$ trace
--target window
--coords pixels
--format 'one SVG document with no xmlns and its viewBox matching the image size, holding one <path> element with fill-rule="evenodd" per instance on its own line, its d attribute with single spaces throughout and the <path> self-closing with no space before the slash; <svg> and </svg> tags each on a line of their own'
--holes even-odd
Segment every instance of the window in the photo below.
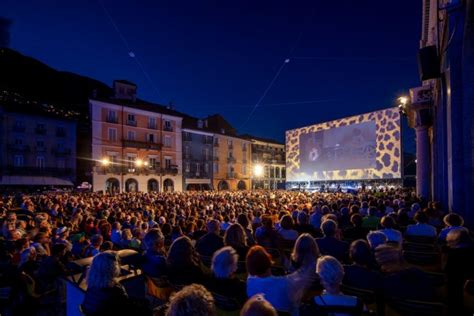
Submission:
<svg viewBox="0 0 474 316">
<path fill-rule="evenodd" d="M 228 155 L 229 158 L 233 158 L 233 153 L 234 152 L 230 151 L 229 150 Z"/>
<path fill-rule="evenodd" d="M 243 175 L 246 175 L 247 173 L 247 165 L 246 164 L 242 164 L 242 166 L 241 171 Z"/>
<path fill-rule="evenodd" d="M 137 125 L 135 115 L 133 114 L 128 114 L 127 117 L 127 124 L 130 125 L 136 126 Z"/>
<path fill-rule="evenodd" d="M 149 168 L 152 169 L 156 169 L 157 167 L 157 161 L 156 157 L 149 157 Z"/>
<path fill-rule="evenodd" d="M 245 151 L 243 152 L 247 151 L 247 145 L 248 144 L 244 143 L 242 145 L 242 151 Z"/>
<path fill-rule="evenodd" d="M 130 169 L 134 170 L 135 166 L 135 164 L 136 156 L 132 155 L 128 155 L 127 158 L 127 164 L 129 171 Z"/>
<path fill-rule="evenodd" d="M 217 162 L 214 162 L 213 165 L 213 173 L 218 173 L 219 171 L 219 166 Z"/>
<path fill-rule="evenodd" d="M 117 129 L 113 128 L 109 128 L 108 131 L 108 140 L 112 142 L 116 142 L 117 140 Z"/>
<path fill-rule="evenodd" d="M 135 140 L 135 131 L 128 131 L 127 135 L 127 139 L 132 141 Z"/>
<path fill-rule="evenodd" d="M 190 172 L 190 164 L 191 163 L 187 162 L 185 164 L 185 172 Z"/>
<path fill-rule="evenodd" d="M 45 160 L 44 156 L 37 156 L 36 159 L 36 167 L 42 169 L 45 167 Z"/>
<path fill-rule="evenodd" d="M 106 121 L 110 123 L 116 123 L 118 122 L 117 115 L 116 111 L 112 110 L 108 110 L 108 112 L 107 116 Z"/>
<path fill-rule="evenodd" d="M 167 147 L 171 147 L 171 142 L 172 144 L 171 137 L 169 136 L 165 136 L 164 139 L 164 146 Z"/>
<path fill-rule="evenodd" d="M 204 165 L 204 171 L 205 173 L 209 173 L 209 165 L 210 164 L 206 163 Z"/>
<path fill-rule="evenodd" d="M 59 137 L 64 137 L 66 135 L 66 131 L 64 127 L 62 126 L 58 126 L 56 129 L 56 136 Z"/>
<path fill-rule="evenodd" d="M 166 169 L 170 169 L 172 164 L 172 162 L 171 157 L 165 157 L 165 167 Z"/>
<path fill-rule="evenodd" d="M 62 159 L 57 159 L 57 167 L 61 169 L 65 169 L 66 167 L 66 163 L 65 159 L 60 158 Z"/>
<path fill-rule="evenodd" d="M 146 141 L 147 140 L 149 142 L 154 143 L 155 141 L 155 135 L 153 134 L 148 134 L 147 137 Z"/>
<path fill-rule="evenodd" d="M 230 139 L 226 142 L 228 142 L 228 146 L 231 147 L 233 145 L 233 141 Z"/>
<path fill-rule="evenodd" d="M 200 172 L 200 164 L 198 163 L 196 163 L 196 174 L 199 174 Z"/>
<path fill-rule="evenodd" d="M 171 121 L 167 120 L 165 120 L 164 123 L 164 130 L 168 131 L 172 131 L 172 126 Z"/>
<path fill-rule="evenodd" d="M 190 150 L 189 146 L 185 146 L 184 151 L 185 158 L 187 159 L 191 158 L 189 157 L 190 155 Z"/>
<path fill-rule="evenodd" d="M 209 150 L 210 149 L 206 148 L 204 150 L 204 156 L 205 160 L 208 160 L 209 158 Z"/>
<path fill-rule="evenodd" d="M 15 154 L 13 163 L 15 167 L 22 167 L 24 164 L 24 157 L 21 155 L 16 155 Z"/>
<path fill-rule="evenodd" d="M 148 124 L 148 128 L 152 129 L 156 129 L 156 118 L 152 117 L 150 117 L 149 120 Z"/>
</svg>

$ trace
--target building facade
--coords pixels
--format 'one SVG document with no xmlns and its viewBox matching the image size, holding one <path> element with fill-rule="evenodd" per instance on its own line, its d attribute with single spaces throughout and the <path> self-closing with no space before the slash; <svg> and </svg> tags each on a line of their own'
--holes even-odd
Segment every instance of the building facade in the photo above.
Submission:
<svg viewBox="0 0 474 316">
<path fill-rule="evenodd" d="M 249 190 L 251 183 L 251 143 L 249 140 L 235 136 L 233 136 L 222 134 L 214 134 L 213 153 L 213 183 L 214 189 L 221 190 Z"/>
<path fill-rule="evenodd" d="M 195 129 L 187 128 L 183 128 L 183 136 L 182 140 L 183 148 L 183 178 L 184 190 L 210 190 L 212 187 L 213 172 L 212 168 L 213 164 L 213 145 L 214 139 L 213 134 L 205 131 L 196 126 Z M 202 125 L 202 120 L 198 122 Z"/>
<path fill-rule="evenodd" d="M 182 182 L 182 117 L 176 112 L 166 107 L 137 100 L 136 95 L 136 86 L 126 81 L 114 81 L 115 98 L 108 100 L 90 100 L 90 109 L 92 124 L 92 159 L 95 163 L 93 174 L 93 191 L 127 192 L 140 191 L 181 191 L 183 187 Z"/>
<path fill-rule="evenodd" d="M 14 107 L 0 107 L 0 187 L 11 189 L 15 187 L 72 187 L 76 179 L 76 122 L 38 111 L 26 110 L 22 111 Z"/>
<path fill-rule="evenodd" d="M 251 141 L 251 153 L 253 170 L 251 187 L 254 189 L 285 189 L 286 168 L 285 159 L 285 145 L 274 141 L 248 136 Z M 254 172 L 259 169 L 263 172 Z"/>
<path fill-rule="evenodd" d="M 411 103 L 408 110 L 410 125 L 416 130 L 417 170 L 417 193 L 426 199 L 440 201 L 447 210 L 460 213 L 470 227 L 474 226 L 474 213 L 471 209 L 474 202 L 474 197 L 471 193 L 474 189 L 474 1 L 423 0 L 422 30 L 420 44 L 420 68 L 421 86 L 411 89 Z"/>
</svg>

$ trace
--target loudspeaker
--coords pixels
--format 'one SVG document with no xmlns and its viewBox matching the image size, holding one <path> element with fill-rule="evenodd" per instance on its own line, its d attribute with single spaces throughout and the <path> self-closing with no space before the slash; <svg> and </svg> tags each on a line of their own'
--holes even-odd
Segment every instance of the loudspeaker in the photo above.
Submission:
<svg viewBox="0 0 474 316">
<path fill-rule="evenodd" d="M 438 55 L 436 46 L 427 46 L 420 49 L 418 53 L 418 62 L 420 78 L 422 81 L 430 79 L 439 78 L 440 76 L 440 63 Z"/>
</svg>

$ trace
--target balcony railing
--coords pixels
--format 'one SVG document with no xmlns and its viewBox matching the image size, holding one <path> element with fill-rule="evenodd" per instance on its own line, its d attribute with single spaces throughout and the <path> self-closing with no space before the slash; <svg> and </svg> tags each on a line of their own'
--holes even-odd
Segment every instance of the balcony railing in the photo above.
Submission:
<svg viewBox="0 0 474 316">
<path fill-rule="evenodd" d="M 71 149 L 69 148 L 61 148 L 55 147 L 57 148 L 52 148 L 51 153 L 56 155 L 57 156 L 67 156 L 71 155 Z"/>
<path fill-rule="evenodd" d="M 46 128 L 42 127 L 39 127 L 35 128 L 35 133 L 41 135 L 45 135 L 46 133 Z"/>
<path fill-rule="evenodd" d="M 23 167 L 7 166 L 3 170 L 5 175 L 22 175 L 45 176 L 74 176 L 74 170 L 70 168 L 59 168 L 53 167 L 43 168 L 23 166 Z"/>
<path fill-rule="evenodd" d="M 228 163 L 235 163 L 236 161 L 237 160 L 233 157 L 228 157 L 227 160 Z"/>
<path fill-rule="evenodd" d="M 165 131 L 172 132 L 173 131 L 173 127 L 172 126 L 168 126 L 164 125 L 163 130 Z"/>
<path fill-rule="evenodd" d="M 178 166 L 176 165 L 169 165 L 171 166 L 166 166 L 166 167 L 162 169 L 162 173 L 166 175 L 174 175 L 178 174 Z"/>
<path fill-rule="evenodd" d="M 127 120 L 126 124 L 130 126 L 132 126 L 136 127 L 137 125 L 137 121 L 135 120 Z"/>
<path fill-rule="evenodd" d="M 117 124 L 118 122 L 118 117 L 114 116 L 107 116 L 106 118 L 106 122 L 108 123 L 112 123 Z"/>
<path fill-rule="evenodd" d="M 7 146 L 7 148 L 8 150 L 14 152 L 30 152 L 30 147 L 28 145 L 18 144 L 11 144 Z"/>
<path fill-rule="evenodd" d="M 157 143 L 144 141 L 130 140 L 122 140 L 122 143 L 124 147 L 128 147 L 145 149 L 150 150 L 160 150 L 161 148 L 161 144 Z"/>
</svg>

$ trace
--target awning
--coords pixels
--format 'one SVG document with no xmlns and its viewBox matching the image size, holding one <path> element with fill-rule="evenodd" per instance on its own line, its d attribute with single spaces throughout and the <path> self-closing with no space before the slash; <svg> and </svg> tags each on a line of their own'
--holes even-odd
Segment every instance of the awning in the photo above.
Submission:
<svg viewBox="0 0 474 316">
<path fill-rule="evenodd" d="M 71 181 L 59 178 L 53 177 L 28 176 L 27 176 L 2 176 L 0 179 L 0 185 L 6 186 L 8 185 L 13 186 L 18 185 L 22 185 L 29 186 L 27 185 L 36 186 L 73 186 L 73 183 Z"/>
<path fill-rule="evenodd" d="M 209 179 L 185 179 L 185 183 L 188 184 L 211 184 L 211 180 Z"/>
</svg>

